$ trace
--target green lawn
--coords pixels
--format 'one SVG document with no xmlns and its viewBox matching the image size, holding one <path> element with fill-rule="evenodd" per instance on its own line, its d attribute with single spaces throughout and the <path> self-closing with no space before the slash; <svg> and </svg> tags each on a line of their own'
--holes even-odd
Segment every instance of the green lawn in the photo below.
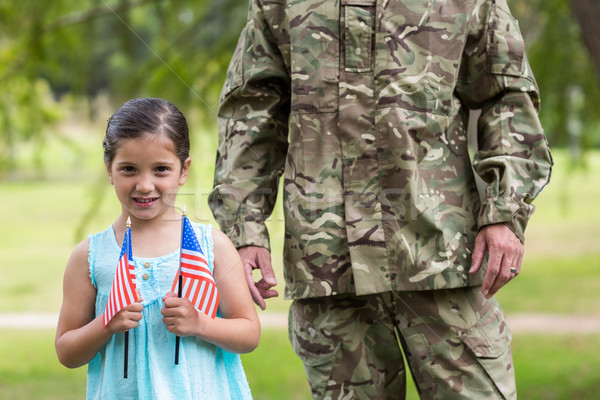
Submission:
<svg viewBox="0 0 600 400">
<path fill-rule="evenodd" d="M 585 336 L 555 335 L 517 335 L 512 342 L 519 398 L 530 400 L 587 400 L 597 398 L 600 387 L 598 368 L 600 364 L 600 342 L 596 335 Z M 53 346 L 53 330 L 0 330 L 0 400 L 67 400 L 84 398 L 85 388 L 85 368 L 70 370 L 60 365 L 56 359 Z M 304 377 L 302 367 L 289 345 L 286 332 L 282 330 L 265 330 L 263 334 L 262 343 L 257 350 L 242 357 L 248 379 L 255 399 L 260 400 L 310 400 L 308 385 Z M 414 385 L 410 382 L 408 400 L 417 399 Z"/>
<path fill-rule="evenodd" d="M 86 368 L 68 369 L 58 363 L 54 350 L 54 330 L 35 330 L 29 331 L 4 329 L 0 332 L 0 400 L 65 400 L 85 398 Z M 243 361 L 254 399 L 291 400 L 309 399 L 309 389 L 304 377 L 301 363 L 295 356 L 287 341 L 287 334 L 282 330 L 270 331 L 263 331 L 263 343 L 267 343 L 254 352 L 243 356 Z"/>
</svg>

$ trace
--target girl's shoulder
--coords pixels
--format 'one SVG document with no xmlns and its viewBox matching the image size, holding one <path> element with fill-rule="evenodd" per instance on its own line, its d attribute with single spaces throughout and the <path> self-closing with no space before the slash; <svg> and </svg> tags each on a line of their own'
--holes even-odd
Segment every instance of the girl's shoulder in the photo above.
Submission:
<svg viewBox="0 0 600 400">
<path fill-rule="evenodd" d="M 94 233 L 89 233 L 88 238 L 90 245 L 90 251 L 97 247 L 104 246 L 111 246 L 116 243 L 115 232 L 112 225 L 102 231 Z"/>
<path fill-rule="evenodd" d="M 237 252 L 233 244 L 226 234 L 220 230 L 215 228 L 211 226 L 211 230 L 213 246 L 215 254 L 219 254 L 223 252 L 229 252 L 233 251 Z"/>
<path fill-rule="evenodd" d="M 88 235 L 88 239 L 92 241 L 103 240 L 107 240 L 114 239 L 115 237 L 114 229 L 112 224 L 102 231 L 97 232 L 95 233 L 91 233 Z"/>
<path fill-rule="evenodd" d="M 102 231 L 94 233 L 89 234 L 88 237 L 89 244 L 88 249 L 88 253 L 90 257 L 93 257 L 98 251 L 103 252 L 110 252 L 119 251 L 121 247 L 117 243 L 115 234 L 112 224 L 109 227 Z"/>
<path fill-rule="evenodd" d="M 88 273 L 89 269 L 89 262 L 88 251 L 90 243 L 89 239 L 85 239 L 75 246 L 70 256 L 66 266 L 64 278 L 64 282 L 74 282 L 77 284 L 81 284 L 89 281 Z"/>
<path fill-rule="evenodd" d="M 70 260 L 80 261 L 84 261 L 87 262 L 88 256 L 88 252 L 90 244 L 90 239 L 88 238 L 82 241 L 76 245 L 71 254 Z"/>
</svg>

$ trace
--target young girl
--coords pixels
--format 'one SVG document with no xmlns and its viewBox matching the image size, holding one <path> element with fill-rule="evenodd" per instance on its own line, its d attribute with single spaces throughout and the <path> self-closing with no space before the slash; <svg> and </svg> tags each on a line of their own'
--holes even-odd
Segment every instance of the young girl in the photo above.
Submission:
<svg viewBox="0 0 600 400">
<path fill-rule="evenodd" d="M 125 103 L 109 120 L 104 141 L 104 160 L 110 181 L 121 204 L 121 213 L 111 227 L 90 237 L 75 248 L 68 262 L 64 277 L 63 302 L 59 318 L 55 344 L 60 362 L 71 369 L 88 364 L 87 399 L 178 399 L 243 399 L 252 398 L 238 354 L 252 351 L 259 344 L 260 324 L 249 293 L 238 253 L 225 234 L 206 225 L 193 223 L 196 236 L 212 270 L 220 295 L 217 318 L 213 318 L 197 311 L 188 299 L 178 297 L 170 291 L 179 267 L 182 216 L 173 206 L 178 187 L 184 184 L 190 167 L 188 126 L 185 118 L 173 104 L 161 99 L 135 99 Z M 138 301 L 123 308 L 104 326 L 103 317 L 126 229 L 126 221 L 129 216 L 131 220 L 131 236 Z M 124 333 L 129 330 L 128 378 L 124 380 Z M 175 366 L 174 359 L 176 335 L 180 336 L 179 362 Z"/>
</svg>

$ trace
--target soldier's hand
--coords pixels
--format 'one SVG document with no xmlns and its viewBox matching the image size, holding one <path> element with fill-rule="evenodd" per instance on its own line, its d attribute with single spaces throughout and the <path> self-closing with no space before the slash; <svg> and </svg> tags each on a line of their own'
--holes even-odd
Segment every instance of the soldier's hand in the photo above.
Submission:
<svg viewBox="0 0 600 400">
<path fill-rule="evenodd" d="M 482 291 L 486 298 L 490 298 L 502 287 L 513 278 L 520 273 L 524 250 L 524 246 L 516 235 L 505 224 L 495 224 L 483 227 L 477 235 L 469 272 L 473 274 L 479 270 L 483 262 L 486 252 L 488 253 L 488 258 L 487 269 L 482 286 Z"/>
<path fill-rule="evenodd" d="M 255 303 L 263 310 L 267 307 L 264 299 L 278 296 L 278 291 L 270 289 L 277 284 L 274 272 L 272 267 L 270 253 L 268 249 L 256 246 L 249 246 L 238 249 L 238 251 L 243 263 L 246 278 L 250 292 Z M 258 282 L 254 282 L 253 271 L 257 269 L 260 270 L 262 277 Z"/>
</svg>

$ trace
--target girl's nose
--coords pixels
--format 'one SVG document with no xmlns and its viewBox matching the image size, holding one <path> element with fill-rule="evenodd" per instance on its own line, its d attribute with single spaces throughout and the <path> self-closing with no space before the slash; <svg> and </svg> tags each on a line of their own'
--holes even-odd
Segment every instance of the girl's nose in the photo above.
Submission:
<svg viewBox="0 0 600 400">
<path fill-rule="evenodd" d="M 136 190 L 141 193 L 145 193 L 150 192 L 154 189 L 154 186 L 151 177 L 145 174 L 141 176 L 136 186 Z"/>
</svg>

